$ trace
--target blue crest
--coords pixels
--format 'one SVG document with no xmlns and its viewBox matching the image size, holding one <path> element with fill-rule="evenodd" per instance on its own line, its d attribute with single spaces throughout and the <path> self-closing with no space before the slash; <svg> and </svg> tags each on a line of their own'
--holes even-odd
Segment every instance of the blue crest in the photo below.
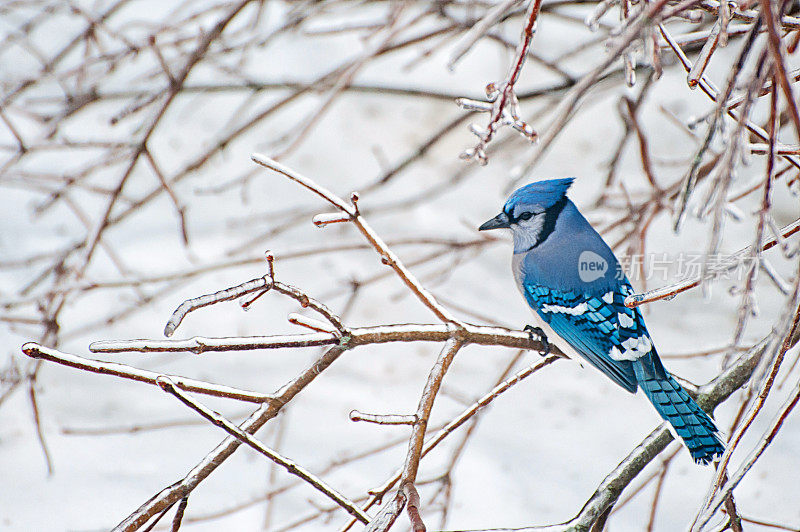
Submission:
<svg viewBox="0 0 800 532">
<path fill-rule="evenodd" d="M 573 182 L 574 178 L 557 179 L 540 181 L 529 184 L 518 189 L 509 197 L 504 207 L 504 211 L 508 214 L 512 214 L 517 206 L 522 207 L 524 211 L 540 212 L 554 206 L 565 197 L 567 191 Z"/>
</svg>

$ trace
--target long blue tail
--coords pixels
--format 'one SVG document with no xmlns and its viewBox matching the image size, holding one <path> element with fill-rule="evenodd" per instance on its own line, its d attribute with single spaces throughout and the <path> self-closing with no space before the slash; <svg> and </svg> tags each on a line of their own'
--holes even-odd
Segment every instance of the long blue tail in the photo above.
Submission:
<svg viewBox="0 0 800 532">
<path fill-rule="evenodd" d="M 705 465 L 724 452 L 724 448 L 717 435 L 717 428 L 711 419 L 687 393 L 675 379 L 666 371 L 655 353 L 651 352 L 632 364 L 639 385 L 662 418 L 671 424 L 684 442 L 695 462 Z"/>
</svg>

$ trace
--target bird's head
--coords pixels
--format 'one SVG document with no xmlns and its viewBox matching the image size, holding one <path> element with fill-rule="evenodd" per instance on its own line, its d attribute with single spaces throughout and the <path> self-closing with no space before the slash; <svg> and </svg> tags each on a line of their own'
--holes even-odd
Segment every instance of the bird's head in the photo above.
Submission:
<svg viewBox="0 0 800 532">
<path fill-rule="evenodd" d="M 535 182 L 517 189 L 506 202 L 501 213 L 486 222 L 479 227 L 480 231 L 504 228 L 509 228 L 513 232 L 515 244 L 515 251 L 530 249 L 545 239 L 552 230 L 557 217 L 567 200 L 565 194 L 575 178 L 565 178 Z"/>
</svg>

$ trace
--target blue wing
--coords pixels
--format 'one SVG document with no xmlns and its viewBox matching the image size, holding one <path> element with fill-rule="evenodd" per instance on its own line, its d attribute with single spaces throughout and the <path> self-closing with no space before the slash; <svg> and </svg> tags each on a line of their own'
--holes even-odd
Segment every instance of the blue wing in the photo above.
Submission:
<svg viewBox="0 0 800 532">
<path fill-rule="evenodd" d="M 632 361 L 653 348 L 639 310 L 628 308 L 624 305 L 624 298 L 634 290 L 626 283 L 620 283 L 617 288 L 602 294 L 589 294 L 572 291 L 559 291 L 537 284 L 524 284 L 526 301 L 549 326 L 588 361 L 622 387 L 631 392 L 636 392 L 637 382 Z M 643 340 L 647 349 L 640 352 L 634 348 Z"/>
</svg>

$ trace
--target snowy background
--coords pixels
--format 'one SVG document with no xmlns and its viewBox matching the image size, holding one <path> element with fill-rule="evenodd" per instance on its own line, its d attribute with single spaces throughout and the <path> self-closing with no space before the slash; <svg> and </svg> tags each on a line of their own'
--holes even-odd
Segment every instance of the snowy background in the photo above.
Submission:
<svg viewBox="0 0 800 532">
<path fill-rule="evenodd" d="M 457 250 L 446 243 L 481 239 L 475 228 L 500 210 L 515 166 L 528 160 L 531 146 L 513 131 L 504 131 L 485 168 L 457 159 L 475 140 L 466 125 L 487 120 L 478 114 L 450 129 L 430 150 L 381 186 L 369 186 L 463 112 L 452 101 L 457 96 L 479 98 L 486 83 L 505 78 L 514 51 L 484 38 L 451 71 L 446 67 L 459 32 L 370 60 L 354 75 L 354 85 L 421 90 L 429 94 L 401 94 L 378 90 L 344 90 L 321 116 L 314 115 L 329 93 L 304 94 L 238 136 L 172 188 L 185 208 L 189 244 L 184 246 L 175 207 L 164 192 L 104 233 L 103 240 L 126 268 L 121 272 L 104 248 L 98 248 L 83 277 L 60 285 L 52 271 L 61 254 L 85 238 L 100 217 L 130 158 L 106 163 L 107 148 L 37 149 L 18 157 L 17 140 L 8 127 L 0 127 L 4 166 L 0 174 L 0 393 L 0 530 L 108 530 L 161 489 L 181 478 L 225 436 L 158 388 L 44 362 L 35 381 L 42 430 L 54 467 L 50 475 L 37 436 L 25 374 L 32 367 L 19 346 L 42 338 L 40 305 L 60 289 L 70 292 L 58 317 L 58 350 L 267 393 L 276 390 L 319 356 L 319 348 L 221 353 L 92 355 L 87 345 L 95 340 L 160 338 L 169 314 L 185 299 L 227 288 L 266 273 L 265 250 L 276 255 L 276 278 L 305 290 L 342 314 L 348 326 L 436 321 L 369 249 L 347 249 L 364 239 L 346 223 L 317 229 L 310 217 L 330 210 L 318 197 L 250 162 L 250 153 L 279 154 L 313 116 L 314 125 L 282 162 L 343 196 L 359 189 L 366 218 L 397 253 L 440 301 L 466 322 L 522 328 L 531 313 L 513 285 L 508 237 Z M 446 522 L 441 522 L 441 477 L 453 455 L 457 435 L 423 460 L 420 474 L 423 515 L 430 529 L 472 529 L 542 525 L 571 519 L 607 473 L 661 421 L 642 395 L 630 396 L 591 368 L 560 360 L 511 389 L 485 410 L 450 475 L 451 490 Z M 318 474 L 336 462 L 393 442 L 384 450 L 330 469 L 322 477 L 354 499 L 379 485 L 403 463 L 409 429 L 350 422 L 349 411 L 412 414 L 439 346 L 422 342 L 366 346 L 346 353 L 259 434 L 261 439 Z M 83 62 L 85 50 L 75 47 L 53 75 L 42 75 L 38 54 L 49 57 L 85 29 L 86 19 L 56 4 L 43 18 L 47 2 L 3 3 L 0 61 L 4 98 L 25 79 L 43 79 L 8 102 L 5 112 L 23 138 L 42 145 L 77 141 L 135 143 L 160 104 L 126 112 L 136 99 L 125 91 L 164 91 L 167 83 L 155 54 L 146 45 L 102 78 L 102 93 L 115 94 L 61 118 L 65 91 L 86 88 L 103 66 L 86 69 L 86 80 L 67 72 Z M 398 6 L 269 2 L 247 7 L 231 25 L 228 46 L 268 36 L 297 11 L 316 14 L 242 54 L 217 53 L 190 73 L 188 86 L 250 82 L 308 84 L 386 37 L 369 35 L 369 25 Z M 264 502 L 264 494 L 295 480 L 249 449 L 241 449 L 192 493 L 183 526 L 188 530 L 280 530 L 330 504 L 302 483 Z M 526 181 L 576 175 L 570 196 L 599 229 L 625 213 L 622 199 L 597 209 L 610 157 L 625 129 L 617 110 L 620 97 L 639 94 L 616 75 L 596 87 Z M 740 297 L 729 292 L 730 280 L 646 306 L 645 319 L 668 369 L 698 385 L 718 374 L 725 353 L 689 358 L 670 357 L 728 346 L 735 328 Z M 184 92 L 175 98 L 148 144 L 164 175 L 173 176 L 237 128 L 289 94 L 292 88 Z M 669 119 L 667 113 L 684 123 L 712 109 L 708 97 L 685 86 L 685 73 L 665 54 L 666 72 L 651 90 L 639 118 L 664 186 L 680 180 L 700 140 Z M 799 423 L 794 412 L 775 441 L 735 493 L 741 515 L 800 528 Z M 190 314 L 174 337 L 267 335 L 304 332 L 285 319 L 299 308 L 295 302 L 270 292 L 245 312 L 233 301 Z M 469 346 L 458 353 L 433 412 L 432 426 L 446 422 L 491 388 L 516 353 L 509 349 Z M 696 466 L 682 448 L 665 477 L 653 530 L 685 530 L 697 511 L 714 469 Z M 135 42 L 201 8 L 153 1 L 128 2 L 98 29 L 98 40 L 109 54 L 126 46 L 115 34 Z M 542 13 L 532 50 L 548 59 L 603 36 L 558 13 L 582 20 L 594 6 L 566 5 Z M 657 215 L 647 232 L 646 253 L 703 253 L 708 243 L 709 221 L 690 216 L 676 236 L 665 213 Z M 785 307 L 784 297 L 764 275 L 758 277 L 758 316 L 747 324 L 742 346 L 763 339 Z M 776 388 L 733 460 L 734 468 L 754 446 L 798 378 L 792 351 Z M 608 530 L 647 530 L 655 487 L 653 481 L 609 518 Z M 735 203 L 745 218 L 727 223 L 722 251 L 732 252 L 753 242 L 758 193 Z M 161 185 L 149 165 L 138 163 L 112 213 L 116 214 Z M 618 175 L 630 197 L 641 199 L 648 190 L 634 141 L 623 152 Z M 545 128 L 563 91 L 520 102 L 523 115 L 537 130 Z M 775 182 L 773 216 L 780 227 L 798 218 L 797 199 L 781 179 Z M 517 93 L 559 84 L 559 75 L 529 60 Z M 185 50 L 225 12 L 224 5 L 163 38 L 185 38 Z M 591 69 L 603 52 L 602 40 L 558 65 L 577 76 Z M 738 165 L 733 189 L 744 189 L 764 174 L 764 157 L 752 156 Z M 721 86 L 738 48 L 734 40 L 713 58 L 707 74 Z M 340 511 L 309 520 L 297 530 L 337 530 L 350 518 Z M 244 418 L 252 406 L 203 396 L 202 401 L 234 419 Z M 743 396 L 740 391 L 715 411 L 719 426 L 727 432 Z M 497 34 L 516 44 L 523 19 L 519 15 L 496 27 Z M 432 15 L 402 34 L 406 39 L 444 24 Z M 767 253 L 778 271 L 790 278 L 795 267 L 776 250 Z M 677 281 L 674 266 L 665 277 L 651 277 L 646 289 Z M 101 165 L 67 190 L 66 180 L 99 161 Z M 424 8 L 410 3 L 397 17 L 409 21 Z M 457 5 L 450 16 L 466 21 L 476 14 Z M 516 362 L 515 371 L 539 359 L 532 351 Z M 187 56 L 165 56 L 176 72 Z M 99 14 L 104 3 L 82 2 L 82 8 Z M 33 19 L 36 27 L 23 39 L 20 28 Z M 625 230 L 606 233 L 609 242 L 618 242 Z M 330 32 L 363 23 L 368 29 Z M 395 529 L 407 529 L 408 519 L 401 515 Z M 631 251 L 626 243 L 616 249 L 620 257 Z M 640 477 L 658 471 L 658 459 Z M 362 285 L 352 300 L 354 279 Z M 623 199 L 621 187 L 607 192 Z"/>
</svg>

